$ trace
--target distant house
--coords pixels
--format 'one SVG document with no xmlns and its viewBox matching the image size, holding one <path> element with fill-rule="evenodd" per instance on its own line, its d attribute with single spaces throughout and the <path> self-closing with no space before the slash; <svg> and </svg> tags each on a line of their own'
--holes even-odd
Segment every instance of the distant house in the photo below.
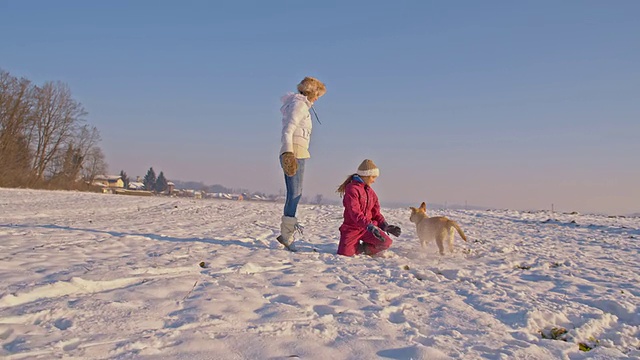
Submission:
<svg viewBox="0 0 640 360">
<path fill-rule="evenodd" d="M 110 189 L 119 189 L 124 188 L 124 183 L 121 176 L 117 175 L 97 175 L 94 179 L 92 184 L 94 185 L 103 187 L 103 192 L 111 192 Z"/>
<path fill-rule="evenodd" d="M 203 197 L 203 192 L 198 190 L 188 189 L 173 189 L 171 193 L 172 196 L 186 197 L 198 199 L 202 199 Z"/>
<path fill-rule="evenodd" d="M 173 182 L 169 181 L 168 183 L 167 181 L 167 188 L 165 192 L 168 194 L 173 194 L 175 188 L 175 184 Z"/>
<path fill-rule="evenodd" d="M 128 189 L 131 190 L 144 190 L 144 184 L 141 182 L 137 182 L 138 181 L 134 182 L 129 182 Z"/>
<path fill-rule="evenodd" d="M 222 193 L 218 192 L 220 193 L 208 193 L 206 194 L 206 198 L 212 198 L 227 199 L 231 200 L 232 198 L 231 194 Z"/>
<path fill-rule="evenodd" d="M 183 189 L 181 193 L 182 196 L 189 197 L 195 197 L 195 190 L 191 189 Z"/>
</svg>

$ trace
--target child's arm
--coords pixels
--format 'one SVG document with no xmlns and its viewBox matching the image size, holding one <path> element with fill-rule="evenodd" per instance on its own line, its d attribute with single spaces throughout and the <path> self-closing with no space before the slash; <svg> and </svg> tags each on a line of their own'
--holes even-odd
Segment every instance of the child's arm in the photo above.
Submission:
<svg viewBox="0 0 640 360">
<path fill-rule="evenodd" d="M 401 235 L 401 229 L 399 226 L 393 225 L 388 224 L 383 216 L 380 211 L 380 205 L 376 194 L 374 205 L 372 209 L 372 220 L 377 223 L 380 228 L 384 231 L 393 235 L 397 237 Z"/>
<path fill-rule="evenodd" d="M 381 214 L 380 209 L 380 204 L 378 199 L 377 194 L 374 193 L 374 204 L 372 210 L 372 220 L 380 226 L 386 223 L 386 221 L 383 215 Z"/>
</svg>

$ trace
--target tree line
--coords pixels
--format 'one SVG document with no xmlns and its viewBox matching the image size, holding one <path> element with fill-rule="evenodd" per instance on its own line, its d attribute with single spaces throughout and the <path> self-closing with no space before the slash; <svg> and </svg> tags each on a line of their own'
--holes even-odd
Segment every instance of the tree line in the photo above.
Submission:
<svg viewBox="0 0 640 360">
<path fill-rule="evenodd" d="M 0 68 L 0 187 L 39 187 L 69 189 L 78 189 L 91 183 L 96 175 L 105 173 L 107 168 L 104 155 L 98 144 L 100 137 L 97 128 L 86 123 L 87 113 L 81 104 L 73 98 L 68 85 L 58 81 L 49 81 L 39 86 L 24 78 L 18 78 Z"/>
</svg>

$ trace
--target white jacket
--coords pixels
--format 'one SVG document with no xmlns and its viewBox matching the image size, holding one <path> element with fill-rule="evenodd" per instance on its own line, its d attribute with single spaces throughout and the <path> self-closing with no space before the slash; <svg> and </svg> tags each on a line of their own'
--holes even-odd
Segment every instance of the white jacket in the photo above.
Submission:
<svg viewBox="0 0 640 360">
<path fill-rule="evenodd" d="M 297 158 L 310 158 L 308 150 L 312 128 L 312 119 L 309 111 L 313 103 L 308 101 L 307 97 L 301 94 L 288 93 L 281 98 L 283 104 L 280 110 L 283 116 L 282 121 L 282 133 L 280 154 L 287 152 L 293 152 Z"/>
</svg>

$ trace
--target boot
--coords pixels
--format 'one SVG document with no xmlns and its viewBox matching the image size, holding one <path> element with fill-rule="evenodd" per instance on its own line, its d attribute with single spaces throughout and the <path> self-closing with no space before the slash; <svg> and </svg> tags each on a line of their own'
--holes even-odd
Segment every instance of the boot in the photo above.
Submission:
<svg viewBox="0 0 640 360">
<path fill-rule="evenodd" d="M 289 250 L 295 252 L 297 250 L 294 244 L 294 233 L 296 230 L 297 218 L 293 217 L 283 216 L 281 221 L 281 235 L 277 237 L 277 241 L 283 245 Z"/>
<path fill-rule="evenodd" d="M 369 245 L 366 243 L 362 242 L 360 243 L 359 243 L 357 247 L 356 254 L 372 255 L 369 252 Z"/>
</svg>

